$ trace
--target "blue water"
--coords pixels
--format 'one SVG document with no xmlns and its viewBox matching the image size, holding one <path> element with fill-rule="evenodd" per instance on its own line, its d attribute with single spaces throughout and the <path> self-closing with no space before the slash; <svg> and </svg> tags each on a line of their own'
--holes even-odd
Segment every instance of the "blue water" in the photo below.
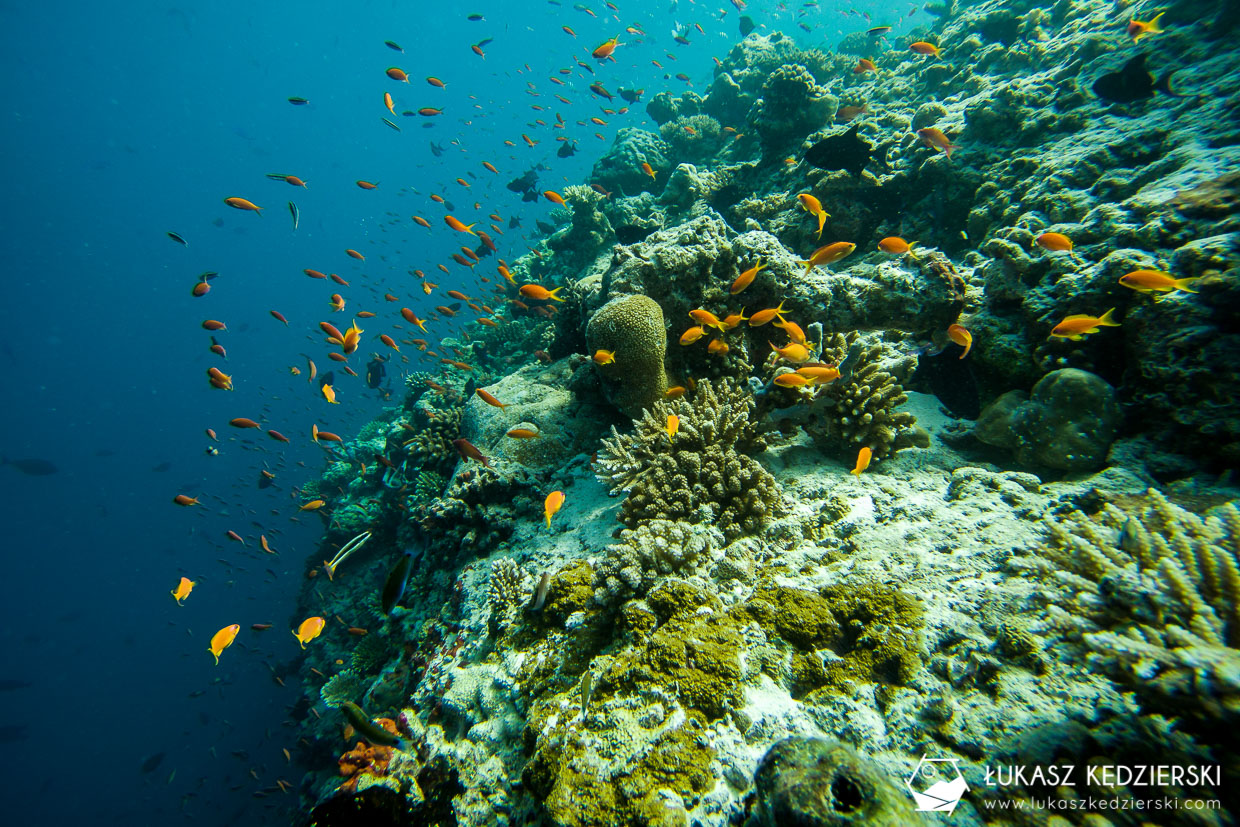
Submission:
<svg viewBox="0 0 1240 827">
<path fill-rule="evenodd" d="M 3 15 L 5 202 L 2 242 L 7 330 L 0 340 L 3 456 L 50 460 L 58 471 L 38 477 L 0 466 L 5 532 L 0 659 L 0 769 L 11 790 L 5 820 L 12 824 L 288 823 L 297 797 L 272 791 L 278 778 L 297 786 L 303 769 L 285 762 L 287 707 L 298 698 L 294 679 L 283 689 L 272 678 L 296 660 L 294 599 L 323 527 L 320 517 L 298 513 L 293 488 L 317 475 L 324 453 L 308 439 L 311 423 L 350 436 L 383 405 L 378 396 L 322 358 L 321 319 L 346 327 L 353 311 L 410 307 L 423 317 L 469 274 L 448 259 L 465 237 L 443 226 L 444 208 L 427 197 L 441 192 L 467 222 L 501 214 L 500 255 L 511 261 L 526 251 L 522 236 L 551 211 L 550 203 L 525 204 L 503 184 L 541 161 L 541 189 L 581 182 L 620 126 L 652 127 L 643 106 L 659 90 L 684 91 L 683 71 L 703 94 L 719 57 L 737 41 L 737 12 L 727 3 L 624 2 L 617 21 L 602 2 L 591 2 L 597 16 L 550 3 L 245 3 L 230 1 L 195 4 L 4 4 Z M 838 9 L 880 10 L 878 3 L 819 8 L 752 2 L 748 15 L 819 47 L 871 24 Z M 646 89 L 644 101 L 601 127 L 576 125 L 608 105 L 585 90 L 589 82 Z M 328 406 L 305 374 L 307 352 L 336 372 L 340 406 Z M 232 622 L 243 628 L 216 668 L 205 648 L 213 631 Z M 576 54 L 597 68 L 558 88 L 547 81 Z M 243 415 L 290 436 L 288 446 L 226 424 Z M 208 351 L 207 318 L 226 321 L 227 362 Z M 381 105 L 385 90 L 395 95 L 397 110 L 441 107 L 439 118 L 391 116 Z M 618 33 L 617 63 L 598 65 L 587 52 Z M 235 378 L 233 393 L 209 388 L 205 371 L 214 365 Z M 183 607 L 168 595 L 183 574 L 199 583 Z M 190 289 L 202 271 L 218 271 L 207 297 L 192 298 Z M 675 22 L 702 24 L 684 47 L 670 40 Z M 555 133 L 579 142 L 575 158 L 556 159 Z M 418 290 L 411 267 L 442 286 L 431 301 Z M 351 287 L 306 278 L 303 267 L 341 274 Z M 384 325 L 372 330 L 352 364 L 359 372 Z M 234 195 L 266 208 L 261 216 L 224 205 Z M 266 173 L 297 174 L 308 190 L 265 178 Z M 327 298 L 338 291 L 350 302 L 346 313 L 332 314 Z M 177 508 L 171 498 L 182 493 L 202 499 L 199 507 Z M 389 65 L 407 70 L 409 86 L 384 77 Z M 563 134 L 533 121 L 553 122 L 557 111 L 570 123 Z M 262 467 L 275 471 L 277 486 L 258 490 Z M 301 228 L 293 232 L 287 201 L 301 208 Z M 257 551 L 260 532 L 280 554 Z M 482 60 L 468 47 L 491 37 Z M 403 365 L 393 362 L 388 380 L 398 386 Z M 430 231 L 409 220 L 416 212 L 432 222 Z M 446 80 L 445 90 L 424 83 L 427 74 Z M 246 538 L 246 548 L 226 539 L 230 529 Z M 274 308 L 290 319 L 287 328 L 267 314 Z M 384 291 L 401 296 L 401 305 L 384 305 Z M 431 140 L 446 146 L 442 158 L 430 154 Z M 648 37 L 624 34 L 635 23 Z"/>
</svg>

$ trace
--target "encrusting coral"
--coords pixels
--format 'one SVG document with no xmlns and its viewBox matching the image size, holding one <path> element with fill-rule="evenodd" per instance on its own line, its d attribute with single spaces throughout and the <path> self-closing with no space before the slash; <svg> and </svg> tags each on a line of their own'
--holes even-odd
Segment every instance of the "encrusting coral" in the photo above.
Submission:
<svg viewBox="0 0 1240 827">
<path fill-rule="evenodd" d="M 633 434 L 616 434 L 604 441 L 595 470 L 599 479 L 610 487 L 611 495 L 628 492 L 619 519 L 631 528 L 655 519 L 712 523 L 730 540 L 745 534 L 756 534 L 782 503 L 773 476 L 740 450 L 755 450 L 763 446 L 755 425 L 748 419 L 754 403 L 747 390 L 725 381 L 716 388 L 707 380 L 702 380 L 692 398 L 658 402 L 635 421 Z M 678 416 L 678 430 L 669 437 L 668 416 Z"/>
<path fill-rule="evenodd" d="M 1013 560 L 1015 568 L 1026 568 L 1060 586 L 1047 610 L 1049 628 L 1064 633 L 1093 651 L 1092 659 L 1134 690 L 1147 703 L 1170 714 L 1234 722 L 1240 715 L 1240 515 L 1235 501 L 1220 506 L 1204 518 L 1171 503 L 1159 492 L 1150 488 L 1145 497 L 1122 507 L 1107 502 L 1092 518 L 1076 511 L 1060 522 L 1050 522 L 1047 543 L 1032 561 Z"/>
</svg>

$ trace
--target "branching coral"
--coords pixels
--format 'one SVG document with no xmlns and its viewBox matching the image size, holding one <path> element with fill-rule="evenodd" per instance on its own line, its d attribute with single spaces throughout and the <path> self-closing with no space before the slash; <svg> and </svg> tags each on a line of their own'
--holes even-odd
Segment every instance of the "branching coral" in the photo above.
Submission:
<svg viewBox="0 0 1240 827">
<path fill-rule="evenodd" d="M 502 558 L 493 562 L 491 567 L 488 600 L 493 620 L 506 618 L 517 607 L 526 601 L 529 595 L 528 576 L 512 558 Z"/>
<path fill-rule="evenodd" d="M 625 596 L 631 594 L 645 594 L 655 583 L 658 577 L 687 571 L 702 561 L 708 561 L 712 549 L 723 546 L 723 534 L 708 524 L 693 524 L 656 519 L 632 529 L 621 531 L 621 543 L 608 546 L 606 558 L 598 565 L 599 590 L 595 593 L 603 603 L 611 596 Z"/>
<path fill-rule="evenodd" d="M 1122 507 L 1109 502 L 1092 518 L 1076 511 L 1061 522 L 1050 522 L 1047 542 L 1029 568 L 1061 587 L 1048 610 L 1050 625 L 1093 650 L 1093 660 L 1133 688 L 1144 701 L 1173 714 L 1235 721 L 1240 711 L 1240 512 L 1232 501 L 1203 518 L 1169 502 L 1163 495 L 1151 488 L 1143 499 Z"/>
<path fill-rule="evenodd" d="M 836 334 L 824 344 L 824 359 L 840 365 L 841 377 L 823 387 L 814 406 L 824 414 L 818 425 L 807 425 L 807 431 L 821 441 L 837 446 L 841 439 L 845 445 L 844 454 L 854 453 L 860 446 L 869 446 L 875 458 L 885 458 L 893 451 L 910 444 L 915 418 L 912 414 L 894 410 L 908 399 L 897 379 L 877 363 L 882 351 L 881 345 L 863 346 L 856 331 L 846 335 Z"/>
<path fill-rule="evenodd" d="M 759 531 L 781 503 L 774 478 L 753 459 L 738 452 L 763 446 L 755 425 L 748 419 L 753 406 L 751 394 L 726 381 L 716 390 L 708 380 L 701 381 L 691 400 L 658 401 L 635 422 L 634 433 L 606 438 L 595 470 L 600 480 L 609 485 L 611 494 L 628 493 L 619 519 L 631 528 L 655 519 L 714 523 L 729 540 Z M 667 434 L 668 415 L 678 416 L 679 428 L 674 437 Z"/>
</svg>

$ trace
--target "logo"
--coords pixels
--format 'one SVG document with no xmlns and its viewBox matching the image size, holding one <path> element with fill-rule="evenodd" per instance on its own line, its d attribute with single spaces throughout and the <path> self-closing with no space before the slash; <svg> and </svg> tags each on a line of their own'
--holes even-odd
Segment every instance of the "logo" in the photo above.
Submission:
<svg viewBox="0 0 1240 827">
<path fill-rule="evenodd" d="M 969 788 L 957 765 L 959 758 L 929 759 L 923 754 L 917 766 L 905 783 L 917 804 L 916 810 L 926 812 L 942 812 L 950 815 Z"/>
</svg>

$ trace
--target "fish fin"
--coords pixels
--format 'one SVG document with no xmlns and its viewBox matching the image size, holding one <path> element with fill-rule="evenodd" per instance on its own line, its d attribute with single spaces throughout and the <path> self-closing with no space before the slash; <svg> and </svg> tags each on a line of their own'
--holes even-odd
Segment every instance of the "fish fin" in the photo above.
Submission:
<svg viewBox="0 0 1240 827">
<path fill-rule="evenodd" d="M 1120 323 L 1114 320 L 1112 315 L 1116 308 L 1111 308 L 1102 315 L 1097 321 L 1098 326 L 1112 326 L 1116 327 L 1120 326 Z"/>
<path fill-rule="evenodd" d="M 1174 283 L 1175 288 L 1190 293 L 1197 293 L 1198 291 L 1190 287 L 1189 285 L 1201 279 L 1201 277 L 1188 277 L 1175 280 Z"/>
</svg>

